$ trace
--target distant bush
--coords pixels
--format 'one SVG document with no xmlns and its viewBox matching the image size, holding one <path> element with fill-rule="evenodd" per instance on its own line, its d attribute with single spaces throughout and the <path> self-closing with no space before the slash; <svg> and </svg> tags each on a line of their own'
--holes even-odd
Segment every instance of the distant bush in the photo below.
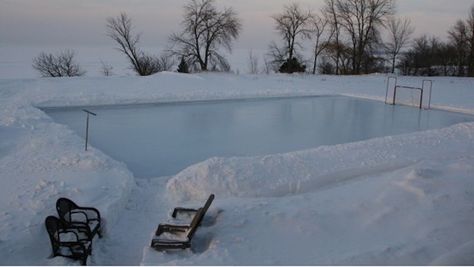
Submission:
<svg viewBox="0 0 474 267">
<path fill-rule="evenodd" d="M 33 68 L 40 72 L 43 77 L 66 77 L 81 76 L 85 74 L 85 73 L 75 61 L 74 58 L 75 53 L 71 50 L 66 50 L 55 55 L 48 53 L 43 52 L 37 57 L 33 59 Z"/>
<path fill-rule="evenodd" d="M 324 60 L 319 64 L 318 69 L 319 67 L 319 73 L 324 74 L 335 74 L 335 69 L 334 65 L 327 61 L 328 60 Z"/>
<path fill-rule="evenodd" d="M 305 72 L 306 66 L 306 65 L 299 63 L 299 62 L 294 56 L 293 58 L 286 60 L 281 66 L 279 70 L 279 72 L 284 73 L 290 73 L 301 72 Z"/>
<path fill-rule="evenodd" d="M 138 72 L 140 76 L 148 76 L 159 72 L 162 71 L 161 64 L 159 58 L 155 56 L 149 55 L 142 53 L 137 59 L 136 64 L 140 67 L 134 70 L 140 69 L 140 72 L 136 71 Z"/>
<path fill-rule="evenodd" d="M 189 68 L 187 63 L 184 58 L 185 57 L 182 57 L 180 62 L 178 66 L 177 72 L 182 73 L 189 73 Z"/>
</svg>

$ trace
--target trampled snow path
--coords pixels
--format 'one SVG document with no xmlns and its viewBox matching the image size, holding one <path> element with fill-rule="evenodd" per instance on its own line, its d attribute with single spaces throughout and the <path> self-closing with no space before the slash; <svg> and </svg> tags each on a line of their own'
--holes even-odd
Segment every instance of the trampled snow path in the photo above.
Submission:
<svg viewBox="0 0 474 267">
<path fill-rule="evenodd" d="M 199 236 L 195 237 L 193 241 L 193 248 L 190 250 L 181 250 L 169 252 L 159 252 L 150 248 L 151 239 L 155 230 L 159 223 L 164 223 L 170 220 L 170 215 L 172 210 L 177 204 L 171 203 L 165 196 L 166 184 L 170 177 L 157 177 L 159 178 L 142 179 L 138 179 L 122 212 L 118 216 L 115 225 L 106 225 L 105 230 L 104 237 L 94 239 L 94 248 L 92 257 L 87 261 L 91 265 L 140 265 L 143 260 L 143 251 L 149 251 L 162 262 L 169 262 L 198 255 L 207 249 L 208 244 L 211 240 L 202 229 L 212 224 L 216 217 L 219 210 L 214 207 L 212 207 L 203 222 L 201 227 Z"/>
<path fill-rule="evenodd" d="M 101 239 L 95 239 L 93 255 L 90 260 L 90 264 L 97 265 L 137 265 L 141 262 L 143 248 L 149 246 L 152 234 L 160 222 L 164 222 L 169 214 L 168 209 L 170 205 L 164 196 L 165 188 L 167 177 L 159 177 L 161 178 L 141 179 L 137 179 L 136 184 L 131 193 L 131 195 L 122 212 L 118 216 L 115 225 L 106 225 L 105 236 Z"/>
</svg>

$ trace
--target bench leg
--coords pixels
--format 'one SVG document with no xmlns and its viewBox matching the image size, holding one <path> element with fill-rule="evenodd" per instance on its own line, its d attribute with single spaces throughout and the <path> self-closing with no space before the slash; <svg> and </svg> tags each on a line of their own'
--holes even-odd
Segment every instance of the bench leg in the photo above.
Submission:
<svg viewBox="0 0 474 267">
<path fill-rule="evenodd" d="M 97 233 L 100 239 L 101 238 L 103 237 L 102 229 L 101 227 L 97 232 Z"/>
<path fill-rule="evenodd" d="M 84 256 L 80 261 L 81 261 L 81 264 L 82 266 L 86 266 L 87 265 L 87 261 L 88 255 L 87 254 L 85 255 Z"/>
</svg>

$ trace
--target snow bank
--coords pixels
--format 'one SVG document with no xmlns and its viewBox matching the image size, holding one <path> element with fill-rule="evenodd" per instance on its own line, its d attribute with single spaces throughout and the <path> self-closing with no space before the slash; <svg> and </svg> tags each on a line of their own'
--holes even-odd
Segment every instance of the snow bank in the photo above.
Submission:
<svg viewBox="0 0 474 267">
<path fill-rule="evenodd" d="M 50 254 L 50 244 L 44 226 L 44 220 L 46 216 L 56 214 L 55 205 L 56 199 L 60 197 L 67 197 L 72 199 L 80 205 L 97 207 L 108 222 L 113 223 L 116 219 L 119 211 L 128 197 L 128 193 L 132 187 L 133 177 L 123 164 L 119 164 L 100 152 L 94 149 L 88 152 L 83 152 L 83 141 L 64 126 L 55 124 L 48 120 L 46 116 L 40 116 L 36 119 L 16 117 L 17 121 L 6 127 L 0 127 L 0 173 L 2 184 L 0 198 L 0 234 L 1 238 L 0 250 L 8 253 L 1 256 L 3 264 L 28 264 L 35 265 L 64 264 L 68 262 L 57 258 L 50 262 L 46 256 Z"/>
<path fill-rule="evenodd" d="M 173 253 L 161 253 L 147 247 L 144 249 L 142 264 L 151 264 L 159 262 L 166 265 L 352 265 L 428 265 L 436 263 L 472 265 L 474 200 L 474 156 L 459 156 L 448 153 L 438 159 L 427 159 L 418 161 L 397 169 L 365 174 L 342 181 L 308 192 L 284 197 L 234 198 L 224 198 L 216 191 L 216 198 L 207 217 L 208 222 L 197 230 L 192 250 Z"/>
<path fill-rule="evenodd" d="M 65 126 L 56 124 L 40 110 L 32 106 L 31 99 L 22 94 L 22 89 L 36 82 L 27 81 L 9 83 L 7 88 L 4 83 L 0 91 L 0 178 L 1 182 L 0 205 L 0 238 L 1 264 L 12 265 L 59 265 L 70 264 L 70 261 L 60 257 L 48 260 L 51 250 L 43 222 L 47 215 L 56 215 L 55 202 L 60 197 L 69 197 L 80 205 L 97 207 L 108 222 L 114 224 L 133 186 L 133 177 L 124 164 L 117 162 L 95 149 L 85 152 L 83 140 Z M 47 97 L 47 95 L 40 94 L 38 98 Z"/>
<path fill-rule="evenodd" d="M 459 156 L 471 155 L 474 148 L 474 123 L 457 125 L 444 129 L 373 139 L 368 141 L 330 146 L 323 146 L 311 150 L 275 155 L 241 158 L 213 158 L 187 168 L 168 181 L 167 185 L 168 195 L 176 201 L 186 201 L 204 198 L 214 192 L 221 197 L 279 197 L 315 191 L 367 173 L 385 172 L 389 170 L 396 169 L 428 158 L 435 159 L 441 159 L 455 154 Z"/>
</svg>

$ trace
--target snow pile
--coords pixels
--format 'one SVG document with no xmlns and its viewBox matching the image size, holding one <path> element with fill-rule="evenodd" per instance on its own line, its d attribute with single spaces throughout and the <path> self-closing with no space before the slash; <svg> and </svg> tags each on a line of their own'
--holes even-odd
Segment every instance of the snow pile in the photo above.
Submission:
<svg viewBox="0 0 474 267">
<path fill-rule="evenodd" d="M 0 131 L 0 148 L 1 154 L 0 163 L 2 186 L 2 193 L 0 197 L 0 231 L 1 235 L 0 250 L 6 252 L 2 257 L 2 263 L 15 265 L 19 263 L 36 265 L 53 264 L 65 264 L 64 259 L 57 258 L 51 264 L 45 256 L 50 255 L 50 245 L 44 226 L 44 220 L 47 215 L 56 215 L 55 202 L 59 197 L 67 197 L 73 199 L 77 204 L 97 207 L 108 222 L 113 223 L 117 217 L 117 213 L 128 197 L 128 193 L 132 187 L 133 177 L 124 165 L 119 164 L 96 150 L 83 152 L 83 141 L 64 126 L 36 123 L 33 129 L 26 129 L 22 127 L 9 127 Z"/>
<path fill-rule="evenodd" d="M 439 263 L 472 265 L 474 224 L 472 219 L 474 215 L 474 156 L 458 157 L 452 155 L 454 159 L 422 160 L 394 170 L 361 175 L 303 193 L 286 197 L 234 198 L 222 198 L 217 194 L 206 223 L 196 233 L 192 250 L 172 253 L 160 253 L 145 247 L 142 264 L 162 263 L 168 265 L 241 265 L 429 265 Z"/>
<path fill-rule="evenodd" d="M 428 158 L 433 159 L 442 159 L 451 155 L 464 156 L 472 155 L 474 148 L 474 123 L 456 125 L 445 129 L 373 139 L 368 141 L 330 146 L 323 146 L 310 150 L 284 154 L 242 158 L 213 158 L 198 164 L 189 167 L 168 181 L 167 188 L 170 197 L 177 201 L 185 201 L 203 198 L 212 193 L 218 192 L 220 197 L 279 197 L 315 191 L 367 173 L 383 172 L 399 168 Z"/>
<path fill-rule="evenodd" d="M 59 257 L 51 260 L 47 258 L 51 251 L 49 240 L 44 225 L 44 219 L 49 215 L 56 215 L 55 202 L 60 197 L 69 197 L 80 205 L 97 207 L 109 223 L 114 223 L 128 197 L 133 184 L 133 177 L 124 164 L 116 162 L 98 150 L 84 151 L 84 141 L 65 126 L 56 124 L 41 111 L 27 104 L 28 98 L 18 97 L 13 90 L 9 91 L 1 91 L 2 97 L 0 101 L 1 110 L 0 123 L 0 177 L 1 183 L 0 206 L 0 239 L 1 263 L 8 265 L 24 264 L 29 265 L 58 265 L 69 264 L 69 260 Z"/>
</svg>

